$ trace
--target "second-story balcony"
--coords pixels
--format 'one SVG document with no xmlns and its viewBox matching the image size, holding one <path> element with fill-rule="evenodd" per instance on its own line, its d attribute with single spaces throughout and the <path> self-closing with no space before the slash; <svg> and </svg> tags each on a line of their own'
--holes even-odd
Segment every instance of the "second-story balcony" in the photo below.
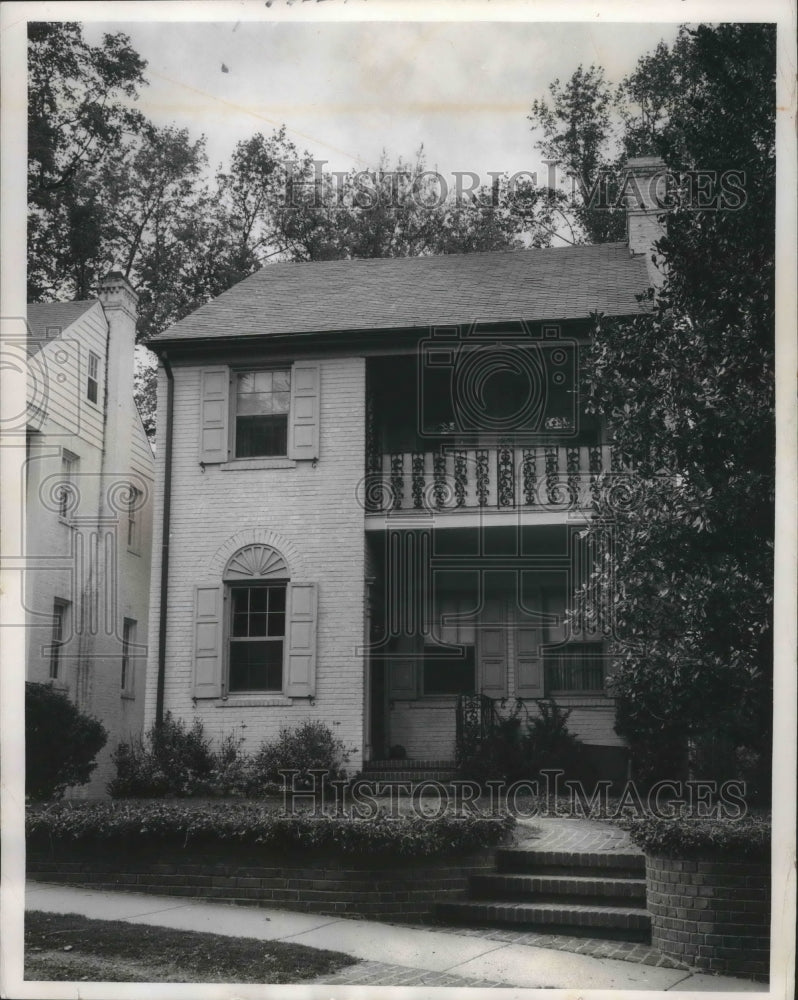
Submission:
<svg viewBox="0 0 798 1000">
<path fill-rule="evenodd" d="M 614 468 L 610 446 L 560 445 L 520 446 L 508 443 L 482 447 L 441 446 L 430 451 L 400 451 L 373 456 L 366 478 L 366 508 L 371 514 L 404 511 L 517 510 L 560 512 L 590 511 L 598 495 L 600 477 Z"/>
</svg>

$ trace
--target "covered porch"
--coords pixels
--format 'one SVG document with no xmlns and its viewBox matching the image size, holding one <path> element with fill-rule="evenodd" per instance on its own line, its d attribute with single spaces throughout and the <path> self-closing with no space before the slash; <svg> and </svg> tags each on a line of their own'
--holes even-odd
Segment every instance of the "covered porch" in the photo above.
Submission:
<svg viewBox="0 0 798 1000">
<path fill-rule="evenodd" d="M 566 612 L 586 572 L 584 552 L 580 551 L 577 527 L 569 524 L 515 526 L 420 529 L 395 526 L 367 533 L 369 580 L 367 670 L 367 755 L 370 760 L 454 761 L 466 727 L 480 726 L 487 731 L 492 721 L 516 711 L 523 717 L 538 714 L 541 699 L 550 699 L 571 712 L 568 728 L 595 752 L 597 769 L 617 780 L 625 776 L 626 751 L 622 740 L 614 733 L 615 704 L 606 692 L 607 657 L 604 634 L 576 630 Z"/>
</svg>

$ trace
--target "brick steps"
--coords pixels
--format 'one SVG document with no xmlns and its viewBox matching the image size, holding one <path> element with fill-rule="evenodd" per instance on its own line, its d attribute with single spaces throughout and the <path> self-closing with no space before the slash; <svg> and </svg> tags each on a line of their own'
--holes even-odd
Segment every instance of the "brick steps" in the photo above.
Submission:
<svg viewBox="0 0 798 1000">
<path fill-rule="evenodd" d="M 403 771 L 393 770 L 395 771 L 369 771 L 361 774 L 359 780 L 371 782 L 392 783 L 409 783 L 416 785 L 426 782 L 434 781 L 444 784 L 450 782 L 456 778 L 456 772 L 441 772 L 415 770 Z"/>
<path fill-rule="evenodd" d="M 496 853 L 496 872 L 474 875 L 470 878 L 468 899 L 443 902 L 436 906 L 435 915 L 446 923 L 514 926 L 545 932 L 649 942 L 651 922 L 646 905 L 645 861 L 643 856 L 629 852 L 596 852 L 501 849 Z"/>
<path fill-rule="evenodd" d="M 365 763 L 360 779 L 365 781 L 387 783 L 409 783 L 416 785 L 429 781 L 435 781 L 444 784 L 453 780 L 457 777 L 455 761 L 439 759 L 392 759 L 390 760 L 376 760 Z"/>
<path fill-rule="evenodd" d="M 646 879 L 605 878 L 588 876 L 559 875 L 493 874 L 473 877 L 471 884 L 471 892 L 475 899 L 501 898 L 505 899 L 526 900 L 533 895 L 537 901 L 543 901 L 542 897 L 560 898 L 564 896 L 583 899 L 601 900 L 607 905 L 633 906 L 639 903 L 645 906 L 646 894 Z"/>
<path fill-rule="evenodd" d="M 497 872 L 502 873 L 518 873 L 551 874 L 598 877 L 603 878 L 645 878 L 645 855 L 629 852 L 594 852 L 527 850 L 509 848 L 498 850 L 496 854 Z"/>
<path fill-rule="evenodd" d="M 523 926 L 553 933 L 579 933 L 597 937 L 613 936 L 629 940 L 647 940 L 650 933 L 650 918 L 646 908 L 572 903 L 564 900 L 557 902 L 514 902 L 501 899 L 439 903 L 435 915 L 452 923 L 481 923 Z"/>
</svg>

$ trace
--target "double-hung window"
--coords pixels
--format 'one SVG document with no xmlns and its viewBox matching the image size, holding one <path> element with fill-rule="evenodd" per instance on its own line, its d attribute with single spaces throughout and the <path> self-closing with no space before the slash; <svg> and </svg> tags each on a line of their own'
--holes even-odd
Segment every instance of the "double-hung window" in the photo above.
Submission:
<svg viewBox="0 0 798 1000">
<path fill-rule="evenodd" d="M 63 648 L 66 638 L 66 622 L 68 602 L 56 597 L 53 604 L 52 626 L 50 652 L 49 676 L 50 680 L 60 680 L 62 671 Z"/>
<path fill-rule="evenodd" d="M 283 687 L 283 650 L 285 635 L 286 603 L 286 582 L 269 582 L 230 587 L 230 603 L 229 691 L 281 691 Z"/>
<path fill-rule="evenodd" d="M 133 648 L 135 644 L 136 632 L 136 620 L 125 618 L 123 622 L 122 655 L 120 686 L 122 697 L 134 697 L 135 689 L 134 662 Z"/>
<path fill-rule="evenodd" d="M 239 372 L 235 380 L 235 458 L 245 458 L 267 456 L 283 456 L 287 455 L 288 419 L 290 404 L 290 369 L 285 369 Z"/>
<path fill-rule="evenodd" d="M 76 503 L 76 493 L 74 481 L 79 461 L 78 456 L 67 450 L 62 448 L 61 479 L 58 494 L 58 511 L 61 518 L 66 519 L 72 513 Z"/>
<path fill-rule="evenodd" d="M 90 351 L 88 357 L 88 370 L 86 396 L 89 401 L 95 404 L 98 402 L 99 378 L 99 373 L 100 357 L 95 353 Z"/>
<path fill-rule="evenodd" d="M 292 462 L 319 459 L 320 435 L 320 399 L 321 365 L 316 361 L 296 361 L 290 365 L 284 362 L 268 367 L 238 369 L 223 365 L 199 370 L 200 392 L 198 453 L 202 466 L 230 463 L 228 469 L 245 468 L 262 463 L 266 467 L 286 468 Z"/>
<path fill-rule="evenodd" d="M 141 491 L 131 485 L 130 484 L 127 508 L 127 548 L 134 553 L 138 553 L 139 543 L 139 535 L 138 512 L 140 508 Z"/>
</svg>

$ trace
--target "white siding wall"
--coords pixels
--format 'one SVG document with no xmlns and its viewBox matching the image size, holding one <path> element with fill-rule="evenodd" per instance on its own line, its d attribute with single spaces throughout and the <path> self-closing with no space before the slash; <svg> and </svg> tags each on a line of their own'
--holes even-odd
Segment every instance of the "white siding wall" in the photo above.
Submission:
<svg viewBox="0 0 798 1000">
<path fill-rule="evenodd" d="M 103 446 L 107 335 L 107 323 L 100 303 L 91 307 L 60 336 L 41 349 L 48 378 L 44 418 L 31 420 L 40 433 L 33 437 L 27 482 L 25 554 L 28 562 L 25 585 L 28 628 L 27 680 L 46 682 L 49 678 L 53 599 L 59 598 L 70 602 L 67 624 L 71 633 L 64 648 L 58 684 L 84 711 L 100 719 L 110 735 L 89 784 L 72 790 L 79 797 L 103 795 L 113 772 L 110 755 L 120 741 L 141 732 L 143 722 L 146 651 L 140 650 L 131 698 L 122 698 L 120 687 L 123 618 L 136 620 L 138 643 L 147 643 L 152 515 L 153 458 L 132 399 L 127 400 L 127 416 L 123 429 Z M 108 507 L 107 496 L 111 483 L 126 484 L 132 479 L 144 487 L 145 503 L 139 514 L 139 542 L 135 553 L 128 551 L 126 518 L 118 492 L 116 507 Z M 61 475 L 61 455 L 64 448 L 79 457 L 74 480 L 81 498 L 68 524 L 59 516 L 55 486 Z M 109 531 L 115 566 L 106 574 L 79 553 L 89 554 L 95 536 Z M 85 397 L 89 350 L 99 355 L 101 376 L 96 406 Z M 93 606 L 98 609 L 98 620 L 78 632 L 78 618 Z M 98 524 L 102 510 L 106 523 Z"/>
</svg>

